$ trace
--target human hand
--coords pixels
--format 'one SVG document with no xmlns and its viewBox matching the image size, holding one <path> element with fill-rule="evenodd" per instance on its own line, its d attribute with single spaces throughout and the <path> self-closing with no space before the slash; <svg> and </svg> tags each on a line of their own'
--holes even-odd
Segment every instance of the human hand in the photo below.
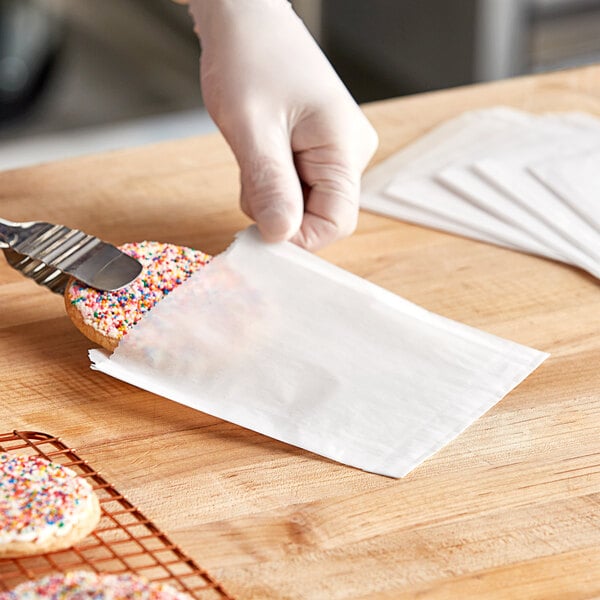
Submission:
<svg viewBox="0 0 600 600">
<path fill-rule="evenodd" d="M 233 150 L 241 171 L 241 209 L 256 222 L 265 241 L 290 240 L 310 250 L 316 250 L 337 239 L 353 232 L 356 227 L 361 175 L 377 146 L 376 133 L 348 92 L 302 23 L 285 0 L 190 0 L 190 9 L 202 44 L 201 81 L 206 107 Z"/>
</svg>

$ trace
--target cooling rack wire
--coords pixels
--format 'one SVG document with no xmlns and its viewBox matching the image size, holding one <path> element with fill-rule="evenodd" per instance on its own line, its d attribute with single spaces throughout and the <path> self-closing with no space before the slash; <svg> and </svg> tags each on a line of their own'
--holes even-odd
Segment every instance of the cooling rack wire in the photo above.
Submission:
<svg viewBox="0 0 600 600">
<path fill-rule="evenodd" d="M 97 471 L 58 438 L 44 433 L 25 431 L 16 431 L 0 435 L 0 453 L 23 456 L 40 456 L 70 468 L 82 477 L 88 479 L 98 497 L 102 510 L 101 519 L 96 529 L 77 545 L 65 550 L 16 559 L 0 559 L 0 592 L 8 590 L 28 579 L 35 579 L 53 573 L 85 569 L 100 573 L 118 574 L 128 572 L 140 575 L 151 581 L 166 583 L 198 600 L 226 599 L 234 600 L 211 575 L 190 558 L 118 491 Z"/>
</svg>

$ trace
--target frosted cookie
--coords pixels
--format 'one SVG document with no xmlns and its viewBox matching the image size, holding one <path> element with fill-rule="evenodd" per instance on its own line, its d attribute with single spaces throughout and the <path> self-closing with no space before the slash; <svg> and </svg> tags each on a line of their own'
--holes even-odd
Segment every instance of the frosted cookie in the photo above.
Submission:
<svg viewBox="0 0 600 600">
<path fill-rule="evenodd" d="M 130 574 L 108 575 L 101 575 L 88 571 L 75 571 L 70 573 L 47 576 L 36 581 L 29 581 L 19 585 L 10 592 L 0 593 L 0 600 L 134 600 L 191 600 L 190 596 L 166 584 L 149 582 L 143 578 Z"/>
<path fill-rule="evenodd" d="M 156 242 L 125 243 L 120 249 L 125 253 L 137 259 L 143 265 L 142 273 L 129 285 L 112 293 L 83 286 L 77 281 L 72 280 L 65 291 L 65 303 L 68 315 L 79 330 L 92 341 L 111 351 L 115 349 L 121 339 L 131 327 L 137 323 L 153 306 L 196 271 L 205 265 L 211 257 L 202 252 L 185 247 Z"/>
<path fill-rule="evenodd" d="M 100 517 L 100 508 L 98 500 L 89 483 L 69 468 L 49 461 L 41 457 L 12 457 L 0 455 L 0 558 L 38 554 L 68 548 L 87 536 L 96 526 Z"/>
</svg>

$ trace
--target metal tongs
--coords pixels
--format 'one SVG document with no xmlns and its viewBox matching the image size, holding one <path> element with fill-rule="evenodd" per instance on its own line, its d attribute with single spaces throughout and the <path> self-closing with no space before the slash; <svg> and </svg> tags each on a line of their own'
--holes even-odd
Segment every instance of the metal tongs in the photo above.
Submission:
<svg viewBox="0 0 600 600">
<path fill-rule="evenodd" d="M 32 222 L 16 223 L 0 218 L 0 246 L 9 264 L 26 276 L 47 287 L 53 292 L 62 294 L 71 276 L 89 286 L 102 290 L 112 291 L 125 286 L 138 276 L 142 268 L 139 262 L 108 243 L 78 230 L 43 222 Z"/>
</svg>

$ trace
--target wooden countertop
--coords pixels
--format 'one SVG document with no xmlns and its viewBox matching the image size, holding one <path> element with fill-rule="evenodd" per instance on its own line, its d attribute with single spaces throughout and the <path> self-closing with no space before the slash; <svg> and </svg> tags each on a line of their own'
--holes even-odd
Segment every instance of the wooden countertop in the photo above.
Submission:
<svg viewBox="0 0 600 600">
<path fill-rule="evenodd" d="M 440 598 L 600 598 L 600 283 L 575 268 L 364 213 L 356 235 L 321 252 L 326 259 L 440 314 L 553 354 L 533 375 L 458 438 L 403 480 L 394 480 L 348 468 L 134 388 L 89 369 L 86 340 L 74 329 L 64 312 L 61 298 L 23 278 L 0 260 L 0 431 L 18 429 L 46 431 L 72 445 L 239 599 Z M 237 172 L 233 157 L 220 136 L 210 136 L 0 173 L 0 216 L 15 220 L 45 220 L 83 229 L 115 243 L 149 238 L 189 245 L 214 254 L 224 249 L 247 221 L 237 209 Z M 532 111 L 583 110 L 600 115 L 600 65 L 566 72 L 415 96 L 373 104 L 365 109 L 381 136 L 378 161 L 437 124 L 467 109 L 503 104 Z"/>
</svg>

